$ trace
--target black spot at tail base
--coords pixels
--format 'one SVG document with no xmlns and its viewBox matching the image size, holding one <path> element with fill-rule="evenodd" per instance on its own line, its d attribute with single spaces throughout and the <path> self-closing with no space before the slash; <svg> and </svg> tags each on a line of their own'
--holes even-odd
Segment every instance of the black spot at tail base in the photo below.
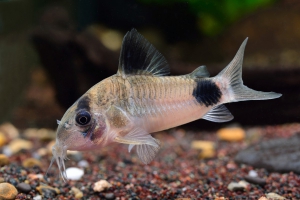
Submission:
<svg viewBox="0 0 300 200">
<path fill-rule="evenodd" d="M 88 96 L 83 96 L 83 97 L 79 99 L 76 110 L 77 111 L 84 109 L 88 111 L 90 110 L 90 105 L 89 107 L 90 99 Z"/>
<path fill-rule="evenodd" d="M 218 103 L 220 99 L 222 94 L 220 90 L 216 84 L 213 81 L 209 80 L 195 80 L 197 84 L 193 91 L 193 95 L 196 99 L 198 103 L 202 105 L 204 104 L 206 107 L 211 106 Z"/>
</svg>

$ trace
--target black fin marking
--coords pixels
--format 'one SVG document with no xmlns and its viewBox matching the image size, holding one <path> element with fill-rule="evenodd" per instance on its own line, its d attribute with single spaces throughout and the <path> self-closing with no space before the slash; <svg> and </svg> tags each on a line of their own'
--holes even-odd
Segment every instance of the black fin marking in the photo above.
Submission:
<svg viewBox="0 0 300 200">
<path fill-rule="evenodd" d="M 166 60 L 163 55 L 158 52 L 153 45 L 148 42 L 145 38 L 134 29 L 126 34 L 123 40 L 121 52 L 119 62 L 118 73 L 124 77 L 127 75 L 138 74 L 148 75 L 161 76 L 169 74 L 169 67 Z"/>
<path fill-rule="evenodd" d="M 220 99 L 222 94 L 221 91 L 218 87 L 213 81 L 209 80 L 202 80 L 196 79 L 196 86 L 193 91 L 193 95 L 196 99 L 198 103 L 203 104 L 208 107 L 218 103 Z"/>
<path fill-rule="evenodd" d="M 203 77 L 209 77 L 210 75 L 206 67 L 207 66 L 201 65 L 203 66 L 200 66 L 193 71 L 192 73 L 188 74 L 190 77 L 200 77 L 198 78 Z"/>
<path fill-rule="evenodd" d="M 88 111 L 90 110 L 90 105 L 89 107 L 90 102 L 90 98 L 88 96 L 84 96 L 80 98 L 77 105 L 76 111 L 78 111 L 84 109 Z"/>
</svg>

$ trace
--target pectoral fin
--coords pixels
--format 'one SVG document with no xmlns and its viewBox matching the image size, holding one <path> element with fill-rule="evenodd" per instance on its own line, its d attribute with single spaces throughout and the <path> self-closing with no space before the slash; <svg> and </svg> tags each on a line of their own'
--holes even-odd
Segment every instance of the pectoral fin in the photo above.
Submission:
<svg viewBox="0 0 300 200">
<path fill-rule="evenodd" d="M 148 133 L 145 130 L 138 128 L 131 131 L 127 134 L 124 136 L 118 136 L 114 139 L 115 141 L 120 143 L 129 144 L 128 151 L 129 149 L 129 153 L 136 144 L 137 148 L 137 152 L 138 156 L 143 163 L 147 164 L 151 162 L 154 158 L 160 148 L 160 144 L 159 141 L 154 138 Z"/>
</svg>

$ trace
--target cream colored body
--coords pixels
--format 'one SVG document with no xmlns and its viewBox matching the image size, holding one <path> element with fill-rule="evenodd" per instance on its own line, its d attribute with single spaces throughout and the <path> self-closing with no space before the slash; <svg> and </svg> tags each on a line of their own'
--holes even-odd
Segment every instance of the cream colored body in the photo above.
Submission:
<svg viewBox="0 0 300 200">
<path fill-rule="evenodd" d="M 192 94 L 196 84 L 194 80 L 187 76 L 177 76 L 159 77 L 138 75 L 134 76 L 129 76 L 124 79 L 123 77 L 115 75 L 104 80 L 93 87 L 88 93 L 89 96 L 93 98 L 99 104 L 94 106 L 95 109 L 107 110 L 109 113 L 111 107 L 116 107 L 123 112 L 115 112 L 108 114 L 110 119 L 115 119 L 127 122 L 120 127 L 119 124 L 115 127 L 115 120 L 109 120 L 111 129 L 117 128 L 122 128 L 121 132 L 124 132 L 124 127 L 132 125 L 140 127 L 149 133 L 160 131 L 190 122 L 200 118 L 208 112 L 212 107 L 201 106 Z M 128 120 L 122 118 L 127 117 Z"/>
</svg>

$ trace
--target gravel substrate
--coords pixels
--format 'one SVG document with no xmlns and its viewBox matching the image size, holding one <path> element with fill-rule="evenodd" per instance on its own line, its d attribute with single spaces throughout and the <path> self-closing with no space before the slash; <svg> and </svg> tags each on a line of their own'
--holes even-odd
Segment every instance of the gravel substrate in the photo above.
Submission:
<svg viewBox="0 0 300 200">
<path fill-rule="evenodd" d="M 162 142 L 162 147 L 156 158 L 148 165 L 144 165 L 139 161 L 135 152 L 128 153 L 128 145 L 117 144 L 92 152 L 73 152 L 68 156 L 70 160 L 66 161 L 66 167 L 76 167 L 84 169 L 84 174 L 80 180 L 70 180 L 66 182 L 59 178 L 57 166 L 52 167 L 47 178 L 43 176 L 48 167 L 52 156 L 45 147 L 53 141 L 44 141 L 33 137 L 24 139 L 34 142 L 32 147 L 9 156 L 9 163 L 1 163 L 0 176 L 0 187 L 2 182 L 9 183 L 19 191 L 15 199 L 74 199 L 78 198 L 95 200 L 100 199 L 178 199 L 182 198 L 191 199 L 257 199 L 274 193 L 288 199 L 300 199 L 300 176 L 292 172 L 282 174 L 252 167 L 248 165 L 238 164 L 234 161 L 235 155 L 250 144 L 260 141 L 266 141 L 273 138 L 288 137 L 294 134 L 300 130 L 300 124 L 290 124 L 286 125 L 250 128 L 246 128 L 246 137 L 240 142 L 226 142 L 220 140 L 215 132 L 196 131 L 186 131 L 182 129 L 174 129 L 153 135 Z M 200 150 L 191 148 L 191 143 L 196 140 L 212 141 L 215 145 L 215 152 L 212 158 L 203 159 L 199 158 Z M 101 180 L 107 180 L 109 186 L 100 192 L 94 191 L 94 184 Z M 1 148 L 3 154 L 9 143 L 8 142 Z M 25 162 L 26 158 L 35 158 L 32 160 Z"/>
</svg>

